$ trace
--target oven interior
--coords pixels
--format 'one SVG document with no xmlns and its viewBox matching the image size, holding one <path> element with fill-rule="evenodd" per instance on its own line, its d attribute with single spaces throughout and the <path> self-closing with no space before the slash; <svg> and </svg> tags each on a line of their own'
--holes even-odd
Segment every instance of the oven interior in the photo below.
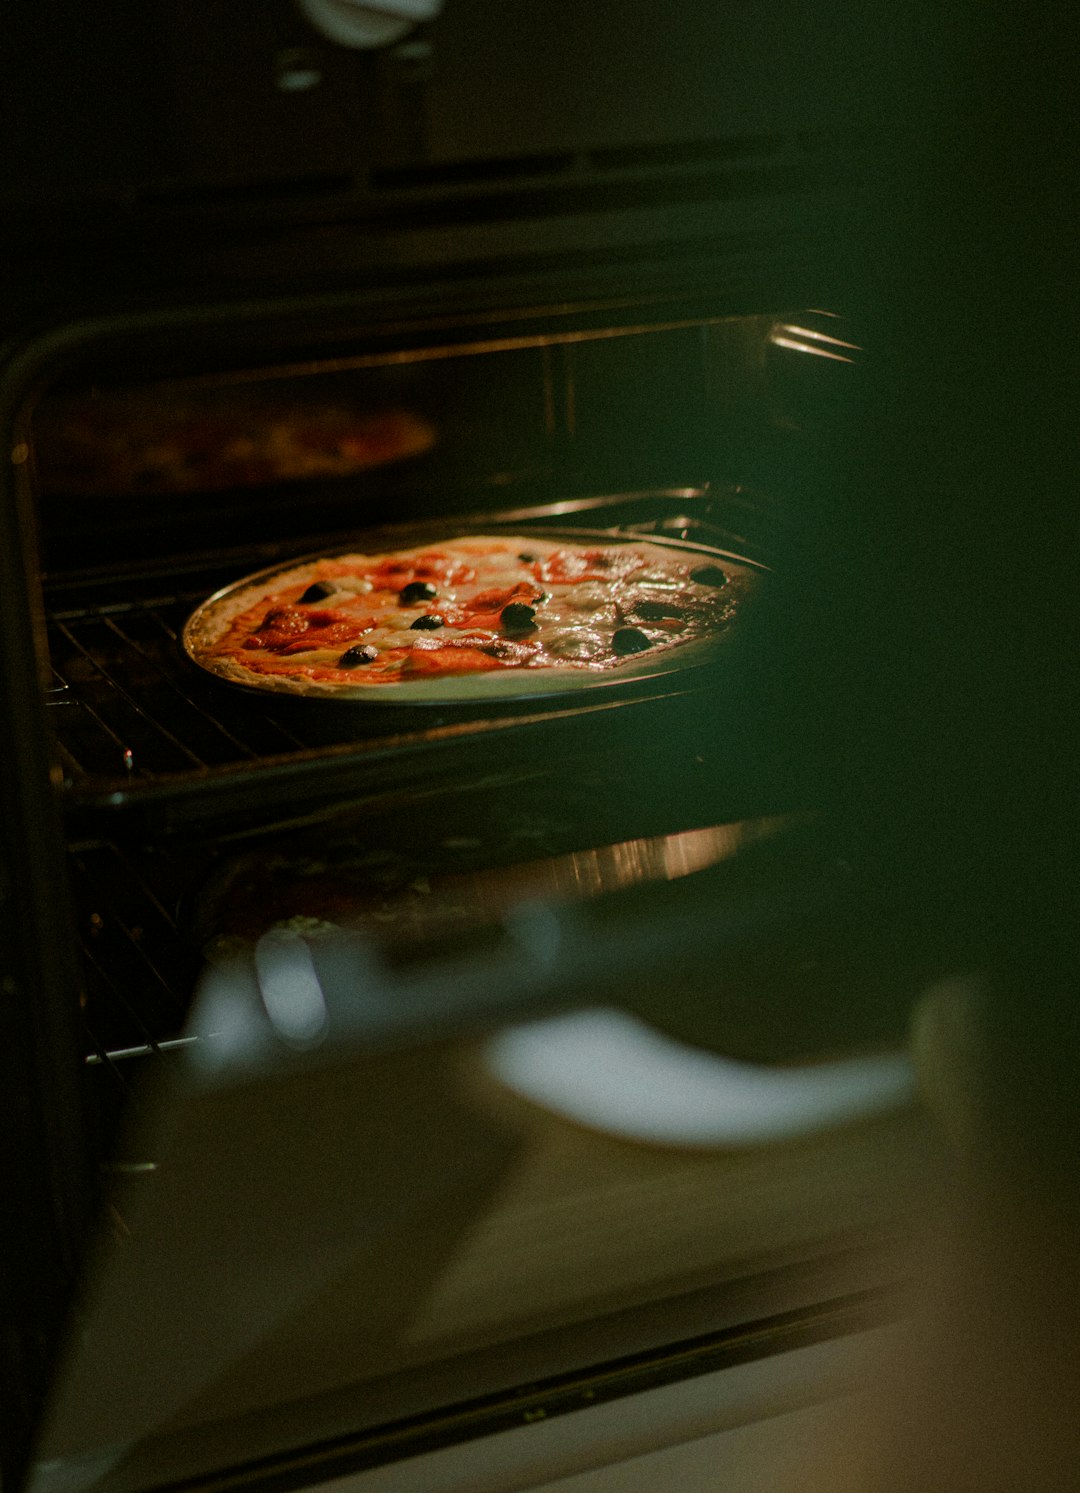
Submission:
<svg viewBox="0 0 1080 1493">
<path fill-rule="evenodd" d="M 200 675 L 181 657 L 177 637 L 190 610 L 219 587 L 269 563 L 363 537 L 406 540 L 425 526 L 468 522 L 686 538 L 766 566 L 777 507 L 767 463 L 777 434 L 798 440 L 798 413 L 781 346 L 792 318 L 757 314 L 680 327 L 548 329 L 507 347 L 495 339 L 353 354 L 304 365 L 235 369 L 127 386 L 71 379 L 37 403 L 31 434 L 50 675 L 45 688 L 92 985 L 87 1011 L 104 1010 L 96 1055 L 177 1037 L 192 984 L 175 918 L 201 863 L 260 837 L 367 814 L 388 846 L 402 833 L 418 843 L 417 875 L 432 873 L 423 841 L 476 841 L 481 801 L 506 803 L 514 825 L 486 824 L 491 845 L 459 848 L 459 859 L 507 861 L 516 834 L 527 859 L 680 830 L 796 809 L 781 763 L 740 763 L 738 736 L 706 703 L 717 681 L 700 671 L 586 697 L 475 705 L 335 707 L 232 691 Z M 408 410 L 427 448 L 347 476 L 266 476 L 264 469 L 208 475 L 182 446 L 201 423 L 247 432 L 305 423 L 327 407 L 358 419 Z M 801 334 L 812 348 L 825 319 L 808 317 Z M 605 789 L 613 758 L 619 762 L 620 791 Z"/>
<path fill-rule="evenodd" d="M 327 705 L 235 691 L 200 675 L 179 652 L 183 620 L 204 597 L 255 568 L 353 540 L 375 544 L 469 523 L 691 540 L 766 569 L 783 531 L 785 477 L 803 444 L 842 396 L 861 350 L 844 318 L 819 312 L 771 312 L 676 325 L 559 325 L 510 340 L 483 336 L 283 364 L 177 375 L 133 386 L 70 374 L 37 403 L 30 432 L 50 671 L 44 694 L 59 775 L 86 979 L 84 1014 L 93 1063 L 115 1077 L 109 1053 L 155 1047 L 180 1036 L 203 949 L 195 941 L 200 890 L 230 861 L 288 835 L 309 860 L 323 840 L 336 856 L 413 847 L 397 873 L 401 884 L 442 872 L 471 871 L 720 825 L 804 820 L 816 806 L 788 741 L 767 744 L 746 726 L 744 685 L 735 662 L 578 696 L 453 706 Z M 257 447 L 265 429 L 307 428 L 327 408 L 358 421 L 405 411 L 424 435 L 419 453 L 377 451 L 370 468 L 346 476 L 268 475 L 264 450 L 209 474 L 201 451 L 219 451 L 232 430 Z"/>
<path fill-rule="evenodd" d="M 86 1136 L 96 1207 L 145 1242 L 124 1260 L 99 1230 L 97 1285 L 84 1304 L 91 1348 L 71 1353 L 39 1475 L 62 1486 L 138 1487 L 168 1467 L 201 1476 L 226 1455 L 243 1464 L 324 1442 L 331 1460 L 359 1435 L 485 1396 L 504 1413 L 506 1394 L 730 1324 L 749 1311 L 802 1310 L 828 1276 L 837 1299 L 880 1287 L 884 1240 L 921 1174 L 919 1129 L 907 1112 L 765 1152 L 670 1153 L 587 1133 L 493 1088 L 475 1067 L 479 1033 L 597 996 L 563 978 L 522 984 L 487 1004 L 482 984 L 401 1034 L 402 992 L 463 949 L 479 970 L 492 939 L 505 945 L 520 868 L 524 897 L 599 910 L 585 938 L 612 941 L 606 994 L 680 1035 L 762 1063 L 796 1063 L 889 1046 L 904 1028 L 903 982 L 867 993 L 874 957 L 859 963 L 857 850 L 808 834 L 820 805 L 798 744 L 748 727 L 755 693 L 751 639 L 713 665 L 584 696 L 480 706 L 399 706 L 256 699 L 196 673 L 177 644 L 185 616 L 208 594 L 257 568 L 345 542 L 386 542 L 461 524 L 686 539 L 770 572 L 792 519 L 793 475 L 846 403 L 862 352 L 850 322 L 833 311 L 783 308 L 707 316 L 692 306 L 535 307 L 527 317 L 416 324 L 291 348 L 268 317 L 263 357 L 228 355 L 219 334 L 196 355 L 143 327 L 70 353 L 18 412 L 18 479 L 56 816 L 67 875 L 60 935 L 74 947 Z M 356 889 L 387 997 L 382 1017 L 315 1068 L 204 1083 L 198 1066 L 209 1006 L 193 999 L 234 956 L 228 899 L 247 874 L 270 909 L 252 937 L 307 908 L 303 891 L 339 873 Z M 776 889 L 792 854 L 847 914 L 830 949 L 805 914 L 723 951 L 730 973 L 716 1018 L 709 933 L 677 963 L 676 981 L 615 957 L 620 917 L 661 933 L 666 921 L 707 928 L 713 908 Z M 252 1167 L 251 1218 L 272 1234 L 302 1195 L 312 1231 L 347 1237 L 376 1204 L 395 1213 L 380 1247 L 316 1269 L 312 1240 L 279 1239 L 278 1307 L 232 1321 L 229 1292 L 265 1255 L 234 1217 Z M 340 1160 L 317 1135 L 286 1143 L 281 1121 L 310 1103 L 348 1129 L 369 1189 L 342 1188 Z M 326 472 L 326 441 L 295 445 L 327 410 L 369 434 L 354 471 Z M 429 916 L 485 879 L 512 889 L 463 924 Z M 184 1259 L 202 1229 L 236 1256 L 227 1278 Z M 115 1368 L 141 1311 L 154 1319 L 155 1347 Z M 153 1197 L 159 1126 L 172 1127 L 172 1181 Z M 607 1213 L 652 1242 L 600 1248 Z M 222 1324 L 214 1349 L 188 1342 L 193 1310 Z M 307 1281 L 306 1301 L 284 1302 L 286 1268 Z M 172 1363 L 176 1395 L 144 1394 Z M 455 1181 L 422 1199 L 432 1164 Z M 110 1409 L 87 1387 L 116 1377 Z M 208 1169 L 215 1128 L 233 1139 Z M 161 1281 L 188 1281 L 165 1306 Z M 213 466 L 235 430 L 231 462 Z"/>
</svg>

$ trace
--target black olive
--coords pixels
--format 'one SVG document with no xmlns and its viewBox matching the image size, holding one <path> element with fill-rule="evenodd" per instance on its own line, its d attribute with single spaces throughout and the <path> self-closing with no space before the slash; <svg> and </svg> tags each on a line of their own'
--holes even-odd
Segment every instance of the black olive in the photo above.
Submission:
<svg viewBox="0 0 1080 1493">
<path fill-rule="evenodd" d="M 646 621 L 655 621 L 667 618 L 685 618 L 685 612 L 680 608 L 661 601 L 644 600 L 636 605 L 631 609 L 635 616 Z"/>
<path fill-rule="evenodd" d="M 521 562 L 526 564 L 533 563 L 537 558 L 534 554 L 527 552 L 522 552 L 517 555 L 517 559 Z"/>
<path fill-rule="evenodd" d="M 326 599 L 334 593 L 335 586 L 323 581 L 316 581 L 308 587 L 299 599 L 299 604 L 307 604 Z"/>
<path fill-rule="evenodd" d="M 440 628 L 444 625 L 443 621 L 440 617 L 430 614 L 425 614 L 414 620 L 411 624 L 411 630 L 434 630 Z"/>
<path fill-rule="evenodd" d="M 504 607 L 501 613 L 501 623 L 504 630 L 509 633 L 519 634 L 534 631 L 535 610 L 532 606 L 519 602 L 511 602 Z"/>
<path fill-rule="evenodd" d="M 639 629 L 631 627 L 620 627 L 613 633 L 612 644 L 614 652 L 618 655 L 623 656 L 643 651 L 652 646 L 652 641 Z"/>
<path fill-rule="evenodd" d="M 403 587 L 398 595 L 399 604 L 403 606 L 414 605 L 419 602 L 431 600 L 437 596 L 437 590 L 431 583 L 415 581 Z"/>
<path fill-rule="evenodd" d="M 348 669 L 370 664 L 378 657 L 378 648 L 370 645 L 355 645 L 342 654 L 338 662 L 338 667 Z"/>
<path fill-rule="evenodd" d="M 691 578 L 700 584 L 719 588 L 727 583 L 727 575 L 718 567 L 714 565 L 707 565 L 691 571 Z"/>
</svg>

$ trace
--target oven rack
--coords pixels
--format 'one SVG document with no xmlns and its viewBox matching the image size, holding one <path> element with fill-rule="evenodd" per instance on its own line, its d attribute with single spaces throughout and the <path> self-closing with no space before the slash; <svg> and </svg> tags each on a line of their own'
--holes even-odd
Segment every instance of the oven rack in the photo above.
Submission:
<svg viewBox="0 0 1080 1493">
<path fill-rule="evenodd" d="M 230 832 L 257 820 L 268 826 L 301 818 L 325 802 L 423 797 L 435 781 L 499 784 L 570 769 L 614 745 L 609 733 L 630 705 L 653 715 L 660 730 L 665 706 L 678 712 L 665 729 L 675 732 L 690 696 L 662 694 L 518 714 L 492 710 L 480 718 L 454 720 L 446 715 L 403 721 L 397 711 L 359 722 L 348 711 L 340 718 L 291 720 L 287 711 L 252 706 L 247 699 L 208 699 L 215 686 L 182 679 L 182 663 L 172 658 L 177 630 L 191 607 L 174 599 L 148 608 L 56 620 L 50 630 L 55 668 L 50 710 L 71 816 L 76 822 L 124 819 L 133 834 Z"/>
<path fill-rule="evenodd" d="M 161 857 L 156 876 L 139 860 L 110 842 L 75 843 L 68 854 L 73 910 L 82 954 L 81 1023 L 90 1109 L 98 1158 L 113 1157 L 122 1119 L 148 1064 L 158 1067 L 173 1050 L 195 1039 L 182 1033 L 194 987 L 197 960 L 179 931 L 177 890 L 189 869 L 174 858 Z"/>
<path fill-rule="evenodd" d="M 459 804 L 434 807 L 429 844 L 403 857 L 396 850 L 408 825 L 399 812 L 346 818 L 297 837 L 275 835 L 236 847 L 173 842 L 139 849 L 103 839 L 69 846 L 73 910 L 83 954 L 80 998 L 86 1070 L 99 1156 L 115 1158 L 120 1124 L 143 1082 L 159 1077 L 177 1051 L 209 1033 L 193 1028 L 190 1008 L 206 962 L 235 956 L 235 937 L 254 939 L 250 918 L 278 919 L 313 910 L 291 896 L 313 854 L 315 875 L 351 862 L 335 855 L 343 841 L 362 878 L 339 883 L 349 891 L 385 885 L 389 897 L 412 885 L 415 871 L 485 873 L 529 861 L 562 861 L 566 876 L 524 893 L 574 904 L 567 925 L 568 963 L 551 987 L 570 1000 L 644 998 L 646 1011 L 674 967 L 692 992 L 702 970 L 725 991 L 715 1013 L 728 1044 L 759 1061 L 782 1062 L 809 1054 L 900 1042 L 907 1025 L 910 991 L 942 973 L 933 948 L 902 952 L 895 946 L 894 909 L 855 845 L 842 844 L 855 861 L 837 858 L 833 837 L 804 814 L 748 822 L 702 821 L 703 795 L 694 791 L 680 802 L 619 804 L 606 819 L 584 815 L 581 797 L 557 817 L 543 798 L 485 799 L 483 828 L 466 843 Z M 401 922 L 409 946 L 376 933 L 388 989 L 409 994 L 388 1009 L 410 1011 L 417 991 L 437 992 L 437 1021 L 509 1010 L 502 1002 L 546 1000 L 549 969 L 531 984 L 519 949 L 492 982 L 496 1005 L 458 987 L 452 959 L 475 937 L 490 955 L 504 914 L 487 903 L 486 920 L 429 923 L 426 935 Z M 274 898 L 274 880 L 260 879 L 257 868 L 281 855 L 290 896 L 284 909 Z M 372 879 L 381 850 L 395 855 L 394 876 L 385 883 Z M 626 874 L 603 877 L 596 858 L 607 850 L 627 852 L 607 865 Z M 653 835 L 664 838 L 664 855 L 651 863 L 640 853 Z M 635 988 L 644 971 L 661 968 L 666 978 Z M 588 906 L 600 891 L 617 893 L 593 911 Z M 475 806 L 468 806 L 464 823 L 475 824 Z"/>
<path fill-rule="evenodd" d="M 588 897 L 644 879 L 680 877 L 798 821 L 789 815 L 701 824 L 699 794 L 676 802 L 602 806 L 588 813 L 596 779 L 568 794 L 561 806 L 550 802 L 541 783 L 503 796 L 483 791 L 448 804 L 429 803 L 423 837 L 411 843 L 407 818 L 400 809 L 329 816 L 299 834 L 277 833 L 218 844 L 178 843 L 138 847 L 104 839 L 74 842 L 68 860 L 76 933 L 82 948 L 84 979 L 81 1001 L 87 1061 L 111 1067 L 127 1059 L 166 1051 L 181 1038 L 209 940 L 230 929 L 230 888 L 238 877 L 240 886 L 263 865 L 284 867 L 280 883 L 269 882 L 257 902 L 271 919 L 304 909 L 305 875 L 324 875 L 332 865 L 343 867 L 342 886 L 362 899 L 367 889 L 391 900 L 433 877 L 491 875 L 501 868 L 552 866 L 559 875 L 545 884 L 546 894 Z M 300 894 L 277 907 L 275 886 L 289 887 L 293 878 Z M 436 923 L 427 936 L 436 955 L 441 947 Z"/>
<path fill-rule="evenodd" d="M 178 912 L 185 887 L 196 872 L 194 858 L 132 855 L 109 841 L 74 844 L 68 851 L 74 903 L 82 943 L 87 984 L 82 1006 L 93 1053 L 102 1062 L 109 1055 L 132 1050 L 150 1050 L 178 1035 L 185 1018 L 197 962 L 182 939 Z"/>
<path fill-rule="evenodd" d="M 179 639 L 186 618 L 201 600 L 237 575 L 237 559 L 175 576 L 143 577 L 130 584 L 50 587 L 48 629 L 52 678 L 46 694 L 69 816 L 83 830 L 124 821 L 135 834 L 226 832 L 253 819 L 282 824 L 330 801 L 425 794 L 433 781 L 524 780 L 595 760 L 596 752 L 618 751 L 623 735 L 655 742 L 683 738 L 691 758 L 711 748 L 700 702 L 711 684 L 706 671 L 611 689 L 589 703 L 492 703 L 471 707 L 405 707 L 379 702 L 314 709 L 309 701 L 261 700 L 201 675 L 183 655 Z M 685 491 L 557 505 L 586 517 L 588 527 L 686 537 L 731 546 L 731 535 L 705 510 L 693 511 L 700 493 Z M 551 519 L 549 510 L 509 516 L 522 523 Z M 249 553 L 238 573 L 252 567 Z"/>
<path fill-rule="evenodd" d="M 76 935 L 81 946 L 83 981 L 80 996 L 83 1051 L 107 1153 L 118 1118 L 130 1100 L 133 1081 L 175 1050 L 199 1038 L 189 1028 L 190 1005 L 206 956 L 205 942 L 213 936 L 220 874 L 249 859 L 289 852 L 293 837 L 274 834 L 238 845 L 182 843 L 138 847 L 103 839 L 77 841 L 69 847 L 68 861 Z M 593 846 L 622 844 L 634 832 L 667 834 L 673 827 L 646 804 L 587 817 L 580 812 L 580 798 L 560 814 L 528 789 L 502 800 L 483 795 L 486 812 L 478 834 L 463 836 L 476 817 L 459 803 L 432 807 L 427 827 L 432 842 L 402 856 L 408 829 L 400 811 L 328 821 L 291 850 L 301 878 L 304 858 L 316 843 L 332 861 L 341 842 L 372 855 L 372 865 L 413 866 L 385 883 L 391 892 L 407 882 L 414 872 L 481 871 L 542 858 L 577 864 L 594 854 Z M 728 830 L 731 848 L 757 833 L 753 827 L 736 825 Z M 582 885 L 594 885 L 586 872 Z"/>
<path fill-rule="evenodd" d="M 744 847 L 796 824 L 791 816 L 701 825 L 702 794 L 693 792 L 680 802 L 615 804 L 588 813 L 595 780 L 553 806 L 542 784 L 507 795 L 430 805 L 425 836 L 410 849 L 408 823 L 398 808 L 385 813 L 336 816 L 296 835 L 273 834 L 235 844 L 176 842 L 140 847 L 103 839 L 74 842 L 68 850 L 72 910 L 82 954 L 81 1018 L 83 1050 L 102 1155 L 111 1154 L 119 1122 L 139 1079 L 199 1036 L 191 1027 L 191 1004 L 202 973 L 217 946 L 230 958 L 233 931 L 250 938 L 246 921 L 255 909 L 279 919 L 304 908 L 305 874 L 324 875 L 332 865 L 345 868 L 341 886 L 363 899 L 366 887 L 391 900 L 430 889 L 427 877 L 491 875 L 500 867 L 558 866 L 559 875 L 544 882 L 544 893 L 587 902 L 601 891 L 663 883 L 736 856 Z M 452 937 L 434 920 L 419 934 L 406 913 L 398 931 L 409 933 L 409 959 L 444 958 L 482 925 L 455 923 Z M 260 866 L 283 866 L 280 880 L 259 881 Z M 403 945 L 387 946 L 388 971 L 397 967 Z M 233 922 L 232 888 L 239 889 L 241 923 Z M 298 892 L 281 903 L 277 893 L 294 881 Z M 492 929 L 501 914 L 489 905 Z M 374 928 L 383 914 L 377 904 Z"/>
</svg>

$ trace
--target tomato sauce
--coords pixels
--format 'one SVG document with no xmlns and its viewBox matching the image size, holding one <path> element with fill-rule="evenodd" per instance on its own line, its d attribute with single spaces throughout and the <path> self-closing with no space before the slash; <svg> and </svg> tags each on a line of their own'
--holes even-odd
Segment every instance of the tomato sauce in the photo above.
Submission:
<svg viewBox="0 0 1080 1493">
<path fill-rule="evenodd" d="M 522 581 L 506 587 L 489 589 L 478 593 L 463 604 L 445 603 L 433 603 L 431 607 L 432 614 L 439 616 L 446 625 L 454 627 L 468 626 L 497 632 L 500 628 L 502 610 L 513 601 L 530 604 L 538 600 L 544 593 L 540 587 L 529 582 Z"/>
<path fill-rule="evenodd" d="M 459 559 L 436 550 L 416 556 L 386 559 L 367 570 L 365 575 L 377 589 L 397 592 L 406 585 L 417 581 L 448 586 L 467 584 L 475 579 L 475 569 Z"/>
<path fill-rule="evenodd" d="M 451 643 L 440 648 L 413 652 L 406 659 L 401 672 L 403 677 L 410 677 L 481 672 L 506 667 L 502 661 L 484 652 L 480 648 L 466 644 Z"/>
<path fill-rule="evenodd" d="M 245 650 L 264 650 L 272 653 L 293 654 L 318 648 L 350 644 L 377 626 L 377 617 L 339 608 L 313 609 L 284 606 L 272 609 L 259 626 L 239 645 Z"/>
<path fill-rule="evenodd" d="M 317 682 L 346 684 L 357 682 L 357 670 L 346 670 L 327 663 L 302 664 L 294 660 L 272 655 L 264 655 L 243 659 L 245 667 L 255 674 L 272 676 L 279 675 L 294 678 L 300 677 Z M 402 661 L 407 657 L 407 650 L 401 649 L 383 650 L 376 662 L 364 667 L 363 676 L 365 684 L 389 684 L 400 678 Z"/>
</svg>

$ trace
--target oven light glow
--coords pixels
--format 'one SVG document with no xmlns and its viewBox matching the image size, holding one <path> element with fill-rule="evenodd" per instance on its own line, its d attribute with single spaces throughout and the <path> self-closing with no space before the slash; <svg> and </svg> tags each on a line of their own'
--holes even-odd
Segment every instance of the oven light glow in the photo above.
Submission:
<svg viewBox="0 0 1080 1493">
<path fill-rule="evenodd" d="M 291 932 L 277 931 L 262 937 L 255 948 L 255 967 L 262 1002 L 275 1029 L 283 1039 L 297 1046 L 311 1046 L 322 1040 L 327 1024 L 326 1002 L 307 945 L 299 935 Z"/>
<path fill-rule="evenodd" d="M 856 351 L 862 351 L 861 347 L 857 344 L 834 337 L 813 329 L 787 324 L 783 324 L 777 329 L 782 332 L 786 332 L 798 337 L 809 339 L 814 342 L 823 343 Z"/>
<path fill-rule="evenodd" d="M 777 335 L 773 335 L 769 340 L 776 346 L 806 353 L 849 364 L 854 363 L 853 359 L 845 355 L 831 351 L 821 346 L 810 345 L 793 339 Z M 849 344 L 842 345 L 853 346 Z"/>
</svg>

